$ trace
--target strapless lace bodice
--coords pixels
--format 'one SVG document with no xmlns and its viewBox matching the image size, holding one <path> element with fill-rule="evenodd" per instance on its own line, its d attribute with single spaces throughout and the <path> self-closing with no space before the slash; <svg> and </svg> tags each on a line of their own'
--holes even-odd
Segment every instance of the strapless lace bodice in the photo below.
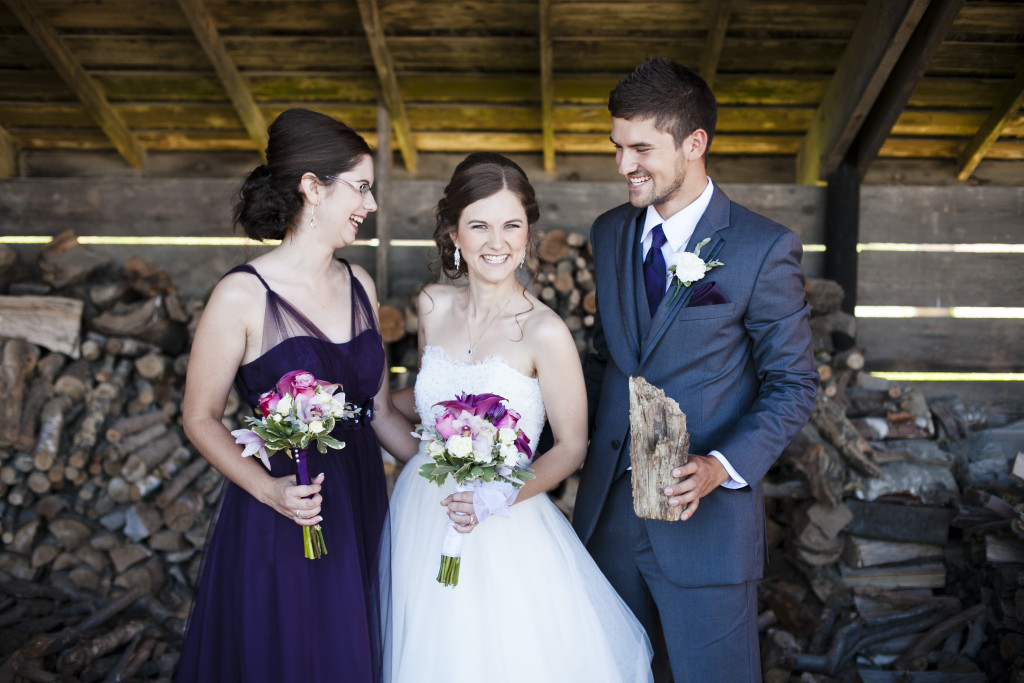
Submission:
<svg viewBox="0 0 1024 683">
<path fill-rule="evenodd" d="M 521 415 L 519 426 L 530 439 L 531 448 L 535 448 L 545 420 L 545 412 L 538 380 L 522 373 L 497 356 L 491 356 L 479 362 L 467 363 L 453 358 L 440 347 L 426 345 L 415 387 L 415 401 L 417 411 L 425 426 L 432 426 L 434 417 L 431 407 L 437 402 L 454 399 L 460 393 L 495 393 L 507 399 L 506 405 Z"/>
</svg>

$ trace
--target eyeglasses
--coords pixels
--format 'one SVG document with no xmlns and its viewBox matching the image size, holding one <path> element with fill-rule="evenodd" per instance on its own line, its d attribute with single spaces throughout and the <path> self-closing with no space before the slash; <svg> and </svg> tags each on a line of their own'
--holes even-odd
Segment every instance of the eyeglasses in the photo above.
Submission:
<svg viewBox="0 0 1024 683">
<path fill-rule="evenodd" d="M 341 181 L 347 184 L 360 193 L 361 196 L 365 196 L 371 193 L 371 188 L 369 184 L 364 181 L 359 183 L 358 185 L 353 182 L 339 176 L 327 175 L 325 177 L 332 180 Z"/>
</svg>

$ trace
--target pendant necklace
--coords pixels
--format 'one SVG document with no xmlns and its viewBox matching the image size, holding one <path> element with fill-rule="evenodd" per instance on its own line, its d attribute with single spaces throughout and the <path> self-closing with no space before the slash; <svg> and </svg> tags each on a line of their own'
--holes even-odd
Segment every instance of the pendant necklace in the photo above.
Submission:
<svg viewBox="0 0 1024 683">
<path fill-rule="evenodd" d="M 517 292 L 514 291 L 505 302 L 497 314 L 489 320 L 483 330 L 474 342 L 472 338 L 468 315 L 467 318 L 467 336 L 469 340 L 469 344 L 467 350 L 467 355 L 472 355 L 474 348 L 482 339 L 496 318 L 501 317 L 505 309 Z"/>
</svg>

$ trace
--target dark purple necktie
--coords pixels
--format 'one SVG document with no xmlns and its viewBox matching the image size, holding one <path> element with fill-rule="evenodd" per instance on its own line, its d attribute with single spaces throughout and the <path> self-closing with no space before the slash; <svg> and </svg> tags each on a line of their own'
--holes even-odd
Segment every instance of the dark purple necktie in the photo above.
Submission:
<svg viewBox="0 0 1024 683">
<path fill-rule="evenodd" d="M 665 294 L 667 273 L 665 260 L 662 250 L 666 240 L 661 223 L 652 230 L 652 244 L 644 261 L 644 274 L 646 294 L 652 318 Z"/>
</svg>

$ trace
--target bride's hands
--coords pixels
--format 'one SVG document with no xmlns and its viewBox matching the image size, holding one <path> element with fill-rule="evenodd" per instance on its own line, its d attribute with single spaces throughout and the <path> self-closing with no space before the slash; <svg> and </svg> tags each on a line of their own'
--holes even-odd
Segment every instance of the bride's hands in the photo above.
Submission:
<svg viewBox="0 0 1024 683">
<path fill-rule="evenodd" d="M 321 473 L 308 485 L 296 485 L 293 477 L 281 477 L 272 479 L 263 496 L 263 502 L 280 514 L 294 521 L 298 526 L 312 526 L 322 521 L 320 514 L 322 498 L 320 494 L 321 486 L 325 475 Z"/>
<path fill-rule="evenodd" d="M 452 520 L 456 531 L 467 534 L 472 532 L 478 522 L 474 513 L 473 502 L 473 491 L 451 494 L 439 503 L 448 508 L 448 517 Z"/>
</svg>

